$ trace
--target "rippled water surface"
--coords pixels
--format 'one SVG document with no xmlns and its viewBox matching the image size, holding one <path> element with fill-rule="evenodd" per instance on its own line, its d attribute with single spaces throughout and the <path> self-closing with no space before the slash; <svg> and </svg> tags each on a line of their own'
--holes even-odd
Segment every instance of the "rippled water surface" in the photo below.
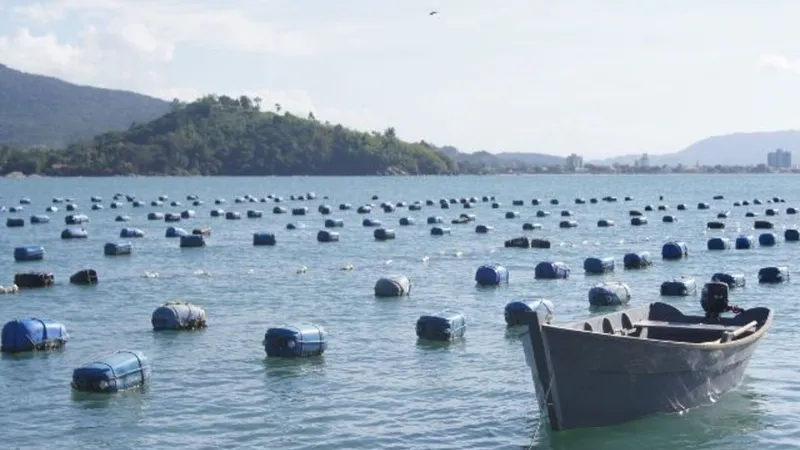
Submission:
<svg viewBox="0 0 800 450">
<path fill-rule="evenodd" d="M 0 205 L 14 205 L 25 195 L 33 201 L 20 216 L 43 213 L 53 197 L 73 197 L 90 219 L 88 240 L 60 240 L 66 211 L 52 212 L 50 224 L 1 229 L 0 240 L 1 284 L 11 284 L 14 272 L 51 270 L 57 279 L 55 287 L 0 297 L 0 319 L 38 315 L 62 321 L 72 337 L 65 350 L 0 359 L 0 432 L 4 448 L 36 448 L 47 442 L 61 448 L 98 448 L 463 449 L 553 449 L 796 448 L 800 430 L 796 402 L 800 397 L 796 300 L 800 292 L 795 281 L 773 287 L 756 284 L 757 269 L 771 264 L 795 268 L 800 244 L 783 243 L 783 228 L 795 225 L 798 216 L 785 215 L 786 207 L 799 205 L 800 178 L 791 176 L 578 176 L 367 178 L 141 178 L 0 180 Z M 626 251 L 651 250 L 657 263 L 645 271 L 619 271 L 605 278 L 626 281 L 634 292 L 632 306 L 657 300 L 660 283 L 677 275 L 695 276 L 701 285 L 716 271 L 744 272 L 749 284 L 732 298 L 741 306 L 765 305 L 777 311 L 774 327 L 758 349 L 741 386 L 714 405 L 681 415 L 655 417 L 612 428 L 554 433 L 539 425 L 534 389 L 519 340 L 504 327 L 503 308 L 509 301 L 537 295 L 554 300 L 558 322 L 588 316 L 587 289 L 604 278 L 583 275 L 582 262 L 588 256 L 614 256 L 619 264 Z M 155 368 L 150 386 L 111 396 L 74 395 L 69 385 L 73 368 L 117 349 L 142 350 Z M 298 360 L 267 360 L 261 342 L 268 326 L 312 322 L 326 327 L 331 345 L 323 357 Z M 395 241 L 376 242 L 354 209 L 360 204 L 478 196 L 474 209 L 429 207 L 385 213 L 377 206 L 370 215 L 398 231 Z M 178 299 L 199 303 L 209 311 L 210 327 L 202 332 L 153 333 L 149 316 L 162 302 Z M 470 323 L 464 340 L 448 345 L 418 344 L 413 327 L 418 316 L 447 308 L 463 311 Z M 706 241 L 713 236 L 759 235 L 746 211 L 762 213 L 771 206 L 781 210 L 773 219 L 780 244 L 772 248 L 707 252 Z M 163 237 L 169 223 L 145 220 L 149 211 L 179 212 L 190 207 L 198 216 L 179 225 L 187 229 L 208 225 L 213 231 L 205 249 L 179 249 L 177 240 Z M 132 215 L 128 225 L 144 229 L 147 237 L 135 240 L 132 257 L 104 257 L 103 244 L 120 240 L 116 214 Z M 407 274 L 413 282 L 412 296 L 401 299 L 375 299 L 373 283 L 384 274 Z M 473 278 L 478 265 L 493 262 L 505 264 L 511 272 L 511 284 L 494 289 L 476 289 Z M 286 207 L 305 205 L 311 210 L 305 218 L 271 214 L 275 203 L 235 204 L 233 198 L 247 194 L 260 198 L 272 194 L 284 196 Z M 333 215 L 346 221 L 338 243 L 319 244 L 314 237 L 325 221 L 316 208 L 324 203 L 334 206 Z M 149 201 L 164 193 L 185 206 L 111 209 L 107 206 L 117 191 Z M 573 267 L 572 277 L 562 281 L 534 281 L 533 266 L 543 260 L 561 260 Z M 448 221 L 464 212 L 476 214 L 476 223 L 452 226 L 451 236 L 431 237 L 425 217 L 439 214 Z M 549 250 L 503 249 L 503 240 L 525 235 L 550 237 L 555 245 Z M 691 252 L 687 260 L 666 263 L 657 258 L 667 239 L 685 240 Z M 14 246 L 42 244 L 48 253 L 42 262 L 14 263 Z M 86 266 L 99 270 L 101 283 L 87 288 L 68 284 L 69 275 Z M 631 227 L 628 210 L 667 204 L 670 211 L 646 213 L 649 225 Z M 222 208 L 243 213 L 238 222 L 208 216 L 217 196 L 229 200 Z M 253 232 L 275 231 L 279 244 L 274 247 L 253 247 Z M 704 226 L 722 210 L 732 211 L 725 231 L 707 231 Z M 667 300 L 685 310 L 699 312 L 699 296 Z M 598 197 L 616 195 L 619 203 L 574 204 L 574 197 Z M 578 228 L 558 229 L 561 209 L 573 210 Z M 103 195 L 106 210 L 90 211 L 90 195 Z M 561 206 L 531 206 L 532 198 L 561 199 Z M 316 191 L 316 201 L 289 201 L 289 195 Z M 765 199 L 761 206 L 732 207 L 734 200 Z M 522 232 L 523 222 L 542 222 L 543 231 Z M 187 207 L 186 194 L 199 194 L 205 205 Z M 407 215 L 417 218 L 416 226 L 399 227 L 398 218 Z M 495 195 L 504 206 L 496 210 L 480 199 Z M 493 234 L 475 234 L 475 224 L 494 225 Z M 596 228 L 600 217 L 616 220 L 615 228 Z M 262 219 L 245 219 L 248 208 L 264 210 Z M 343 201 L 354 204 L 352 212 L 335 209 Z M 774 195 L 786 198 L 786 204 L 766 204 Z M 677 223 L 661 223 L 663 214 L 675 214 Z M 534 218 L 538 209 L 552 211 L 550 218 Z M 520 210 L 519 219 L 505 219 L 505 211 Z M 303 224 L 305 228 L 285 230 L 288 222 Z M 711 203 L 710 210 L 696 210 L 700 201 Z M 525 206 L 511 207 L 513 199 L 525 200 Z M 688 211 L 676 211 L 679 202 L 689 205 Z"/>
</svg>

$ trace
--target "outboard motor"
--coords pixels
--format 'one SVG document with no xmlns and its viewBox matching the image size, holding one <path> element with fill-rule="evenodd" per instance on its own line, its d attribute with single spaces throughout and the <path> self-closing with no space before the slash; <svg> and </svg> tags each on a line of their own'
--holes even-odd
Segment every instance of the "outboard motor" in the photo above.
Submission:
<svg viewBox="0 0 800 450">
<path fill-rule="evenodd" d="M 705 284 L 701 293 L 701 305 L 706 314 L 706 318 L 717 322 L 722 314 L 729 311 L 738 312 L 740 308 L 732 307 L 728 303 L 729 293 L 729 288 L 726 283 L 714 281 Z"/>
</svg>

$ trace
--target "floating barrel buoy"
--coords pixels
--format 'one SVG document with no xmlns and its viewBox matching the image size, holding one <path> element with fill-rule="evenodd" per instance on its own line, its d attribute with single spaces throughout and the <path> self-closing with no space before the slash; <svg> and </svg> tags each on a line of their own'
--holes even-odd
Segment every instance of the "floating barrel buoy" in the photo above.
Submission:
<svg viewBox="0 0 800 450">
<path fill-rule="evenodd" d="M 637 210 L 630 210 L 629 212 L 629 216 L 632 217 L 640 217 L 644 215 L 643 213 Z"/>
<path fill-rule="evenodd" d="M 363 205 L 365 206 L 361 206 L 357 209 L 357 213 L 362 214 L 367 214 L 371 212 L 372 210 L 373 209 L 369 206 Z"/>
<path fill-rule="evenodd" d="M 465 334 L 467 324 L 464 315 L 459 312 L 445 310 L 434 314 L 420 316 L 416 323 L 416 335 L 420 340 L 431 341 L 449 341 L 457 339 L 461 337 Z"/>
<path fill-rule="evenodd" d="M 783 266 L 774 266 L 770 267 L 765 267 L 759 270 L 758 275 L 759 283 L 780 283 L 789 281 L 789 271 L 787 267 Z"/>
<path fill-rule="evenodd" d="M 179 248 L 197 248 L 206 246 L 205 238 L 203 235 L 188 234 L 180 236 Z"/>
<path fill-rule="evenodd" d="M 43 260 L 46 252 L 43 246 L 38 245 L 34 246 L 30 246 L 16 247 L 13 252 L 14 257 L 15 261 L 21 262 L 24 261 L 34 261 Z"/>
<path fill-rule="evenodd" d="M 672 223 L 677 222 L 677 218 L 671 215 L 666 215 L 662 217 L 662 222 L 665 223 Z"/>
<path fill-rule="evenodd" d="M 616 281 L 600 282 L 588 290 L 588 300 L 590 305 L 598 307 L 615 306 L 625 305 L 629 303 L 631 298 L 631 291 L 628 285 L 622 282 Z"/>
<path fill-rule="evenodd" d="M 138 200 L 137 200 L 132 203 L 133 208 L 134 207 L 143 207 L 145 204 L 145 202 Z"/>
<path fill-rule="evenodd" d="M 228 220 L 240 220 L 242 215 L 238 212 L 232 211 L 227 211 L 225 215 L 225 219 Z"/>
<path fill-rule="evenodd" d="M 760 246 L 775 246 L 777 241 L 777 237 L 775 233 L 767 232 L 768 233 L 763 233 L 759 235 L 758 240 Z"/>
<path fill-rule="evenodd" d="M 687 205 L 682 203 L 677 205 L 677 210 L 682 211 L 688 210 L 687 209 Z"/>
<path fill-rule="evenodd" d="M 631 225 L 635 226 L 639 226 L 646 225 L 648 222 L 647 218 L 643 216 L 639 216 L 635 217 L 632 217 L 630 221 Z"/>
<path fill-rule="evenodd" d="M 47 319 L 31 318 L 25 319 L 17 319 L 7 322 L 2 329 L 2 344 L 0 344 L 0 351 L 7 353 L 14 353 L 38 350 L 49 350 L 63 347 L 69 339 L 69 335 L 65 326 L 58 322 Z"/>
<path fill-rule="evenodd" d="M 498 285 L 502 283 L 509 283 L 509 273 L 507 268 L 498 264 L 481 265 L 476 271 L 474 279 L 479 286 L 491 286 Z"/>
<path fill-rule="evenodd" d="M 149 383 L 152 371 L 149 361 L 142 352 L 121 350 L 106 356 L 98 360 L 75 369 L 73 373 L 71 385 L 73 389 L 80 392 L 111 393 L 138 387 Z"/>
<path fill-rule="evenodd" d="M 41 214 L 39 215 L 32 215 L 29 220 L 31 224 L 45 224 L 50 222 L 50 217 L 46 215 Z"/>
<path fill-rule="evenodd" d="M 665 211 L 669 209 L 667 205 L 658 205 L 657 210 L 660 211 Z"/>
<path fill-rule="evenodd" d="M 127 227 L 121 229 L 120 236 L 122 238 L 140 238 L 145 236 L 145 232 L 140 229 Z"/>
<path fill-rule="evenodd" d="M 765 215 L 768 216 L 775 216 L 779 215 L 779 213 L 776 209 L 770 208 L 765 210 Z"/>
<path fill-rule="evenodd" d="M 575 214 L 571 211 L 567 210 L 562 210 L 560 213 L 561 217 L 570 217 L 574 215 Z"/>
<path fill-rule="evenodd" d="M 100 204 L 92 204 L 91 209 L 92 210 L 102 210 L 103 208 L 104 207 Z"/>
<path fill-rule="evenodd" d="M 74 215 L 69 215 L 65 216 L 65 225 L 77 225 L 89 222 L 88 216 L 81 214 L 76 214 Z"/>
<path fill-rule="evenodd" d="M 344 211 L 352 209 L 352 205 L 348 203 L 343 203 L 339 205 L 339 209 L 340 211 Z"/>
<path fill-rule="evenodd" d="M 725 250 L 730 249 L 731 245 L 730 239 L 722 237 L 715 237 L 708 240 L 707 245 L 707 250 Z"/>
<path fill-rule="evenodd" d="M 109 242 L 104 245 L 104 255 L 110 256 L 127 255 L 131 255 L 133 246 L 130 242 Z"/>
<path fill-rule="evenodd" d="M 396 235 L 395 230 L 391 229 L 383 228 L 376 228 L 373 233 L 374 240 L 382 241 L 395 239 Z"/>
<path fill-rule="evenodd" d="M 752 218 L 758 216 L 758 213 L 748 211 L 748 212 L 745 213 L 745 217 Z"/>
<path fill-rule="evenodd" d="M 771 229 L 774 227 L 772 223 L 768 221 L 767 221 L 758 220 L 754 222 L 754 229 Z"/>
<path fill-rule="evenodd" d="M 491 204 L 491 208 L 494 209 L 499 209 L 502 205 L 502 204 L 498 202 L 494 202 Z"/>
<path fill-rule="evenodd" d="M 332 210 L 332 208 L 328 205 L 323 205 L 325 204 L 318 206 L 318 212 L 323 215 L 327 215 L 331 214 Z"/>
<path fill-rule="evenodd" d="M 597 223 L 597 227 L 611 227 L 615 226 L 615 224 L 613 220 L 609 219 L 599 219 Z"/>
<path fill-rule="evenodd" d="M 543 298 L 523 300 L 513 301 L 507 304 L 504 310 L 504 315 L 507 326 L 512 327 L 516 326 L 527 325 L 528 320 L 526 318 L 527 314 L 534 311 L 543 316 L 545 324 L 554 316 L 554 307 L 551 301 Z"/>
<path fill-rule="evenodd" d="M 324 224 L 325 228 L 339 228 L 344 226 L 344 223 L 342 219 L 338 219 L 330 218 L 325 220 Z"/>
<path fill-rule="evenodd" d="M 401 217 L 399 220 L 399 225 L 404 226 L 409 226 L 414 225 L 415 222 L 413 218 L 409 217 Z"/>
<path fill-rule="evenodd" d="M 505 213 L 505 218 L 508 219 L 513 219 L 518 218 L 520 217 L 520 213 L 517 211 L 509 211 Z"/>
<path fill-rule="evenodd" d="M 584 269 L 586 273 L 591 274 L 602 274 L 614 271 L 615 267 L 615 260 L 611 257 L 605 257 L 601 258 L 593 257 L 589 257 L 584 260 Z"/>
<path fill-rule="evenodd" d="M 77 211 L 78 207 L 76 204 L 73 203 L 69 203 L 65 205 L 65 210 L 69 212 Z"/>
<path fill-rule="evenodd" d="M 745 235 L 741 235 L 736 238 L 735 243 L 735 247 L 738 251 L 738 249 L 750 249 L 754 247 L 755 239 L 753 236 Z"/>
<path fill-rule="evenodd" d="M 209 227 L 201 227 L 193 229 L 191 234 L 198 235 L 202 235 L 207 237 L 211 235 L 211 228 Z"/>
<path fill-rule="evenodd" d="M 494 227 L 480 224 L 482 225 L 477 225 L 475 229 L 475 232 L 479 234 L 485 234 L 489 233 L 494 230 Z"/>
<path fill-rule="evenodd" d="M 367 227 L 379 227 L 383 224 L 380 220 L 369 218 L 364 218 L 362 221 L 362 226 Z"/>
<path fill-rule="evenodd" d="M 536 217 L 541 218 L 548 217 L 552 214 L 548 211 L 540 210 L 536 212 Z"/>
<path fill-rule="evenodd" d="M 744 287 L 746 284 L 746 279 L 744 273 L 723 273 L 719 272 L 712 275 L 711 280 L 713 282 L 721 282 L 727 284 L 729 288 Z"/>
<path fill-rule="evenodd" d="M 596 198 L 591 198 L 590 201 L 591 204 L 596 204 L 598 203 L 598 199 Z"/>
<path fill-rule="evenodd" d="M 384 205 L 383 204 L 382 208 L 385 213 L 390 213 L 395 211 L 395 206 L 391 204 L 388 203 Z"/>
<path fill-rule="evenodd" d="M 52 212 L 57 212 L 59 209 L 57 207 L 53 206 L 50 206 L 45 209 L 46 212 L 54 213 Z"/>
<path fill-rule="evenodd" d="M 378 279 L 374 288 L 375 297 L 396 297 L 410 295 L 411 286 L 411 282 L 408 276 L 400 275 L 398 276 L 388 276 Z"/>
<path fill-rule="evenodd" d="M 652 265 L 651 257 L 649 252 L 632 252 L 624 255 L 623 260 L 623 264 L 625 269 L 634 269 L 643 268 Z"/>
<path fill-rule="evenodd" d="M 529 231 L 542 229 L 542 224 L 538 223 L 524 223 L 522 227 L 523 231 Z"/>
<path fill-rule="evenodd" d="M 644 211 L 646 212 L 650 212 L 654 211 L 654 207 L 651 205 L 647 205 L 644 207 Z"/>
<path fill-rule="evenodd" d="M 418 203 L 414 203 L 414 204 L 409 205 L 408 209 L 410 210 L 408 211 L 419 211 L 422 209 L 422 205 Z"/>
<path fill-rule="evenodd" d="M 17 273 L 14 277 L 14 284 L 18 286 L 20 289 L 29 288 L 41 288 L 53 286 L 55 279 L 54 274 L 47 272 L 30 272 L 28 273 Z"/>
<path fill-rule="evenodd" d="M 71 284 L 80 285 L 93 285 L 98 283 L 99 279 L 96 270 L 92 269 L 82 269 L 75 273 L 70 276 L 69 281 Z"/>
<path fill-rule="evenodd" d="M 196 212 L 193 210 L 185 210 L 180 213 L 182 219 L 188 219 L 193 218 L 196 216 Z"/>
<path fill-rule="evenodd" d="M 152 201 L 150 202 L 150 206 L 154 207 L 158 207 L 163 206 L 163 202 L 161 201 L 159 201 L 155 200 L 157 201 Z"/>
<path fill-rule="evenodd" d="M 253 246 L 272 246 L 276 245 L 276 238 L 273 233 L 261 232 L 256 232 L 253 236 Z"/>
<path fill-rule="evenodd" d="M 177 213 L 166 213 L 164 216 L 164 221 L 167 222 L 180 222 L 182 219 L 181 215 Z"/>
<path fill-rule="evenodd" d="M 544 261 L 539 263 L 535 266 L 534 275 L 535 279 L 564 279 L 569 277 L 570 269 L 564 262 L 558 262 Z"/>
<path fill-rule="evenodd" d="M 707 228 L 710 229 L 723 229 L 725 228 L 725 224 L 721 222 L 717 221 L 712 221 L 707 223 Z"/>
<path fill-rule="evenodd" d="M 551 199 L 550 202 L 551 205 L 557 205 L 559 204 L 559 200 L 557 199 Z"/>
<path fill-rule="evenodd" d="M 800 241 L 800 231 L 796 229 L 790 228 L 791 229 L 786 229 L 784 232 L 784 237 L 785 241 L 790 242 L 795 242 Z"/>
<path fill-rule="evenodd" d="M 668 260 L 674 260 L 684 258 L 688 256 L 688 250 L 687 246 L 684 242 L 680 241 L 671 241 L 666 243 L 662 247 L 662 258 Z"/>
<path fill-rule="evenodd" d="M 451 229 L 446 227 L 432 227 L 430 232 L 432 236 L 442 236 L 446 234 L 451 234 Z"/>
<path fill-rule="evenodd" d="M 713 200 L 720 200 L 724 199 L 724 196 L 722 195 L 714 195 L 713 198 Z"/>
<path fill-rule="evenodd" d="M 586 200 L 582 198 L 577 198 L 574 200 L 575 204 L 585 204 L 586 202 Z"/>
<path fill-rule="evenodd" d="M 288 209 L 282 206 L 275 206 L 273 209 L 273 214 L 283 214 L 287 213 Z"/>
<path fill-rule="evenodd" d="M 700 202 L 699 204 L 698 202 L 697 209 L 700 210 L 706 210 L 710 208 L 710 207 L 708 203 Z"/>
<path fill-rule="evenodd" d="M 83 239 L 88 238 L 88 231 L 84 228 L 68 228 L 63 230 L 61 234 L 61 239 Z"/>
<path fill-rule="evenodd" d="M 207 314 L 205 309 L 199 306 L 186 302 L 168 302 L 163 305 L 155 309 L 151 317 L 151 324 L 154 330 L 193 330 L 202 329 L 207 327 Z"/>
<path fill-rule="evenodd" d="M 549 240 L 543 239 L 535 238 L 531 240 L 530 245 L 531 248 L 542 249 L 547 249 L 551 248 L 551 243 Z"/>
<path fill-rule="evenodd" d="M 311 325 L 301 327 L 289 326 L 275 327 L 267 329 L 263 342 L 266 353 L 268 357 L 306 357 L 323 355 L 327 348 L 327 333 L 321 326 Z"/>
<path fill-rule="evenodd" d="M 317 242 L 339 242 L 339 233 L 326 230 L 320 230 L 317 234 Z"/>
<path fill-rule="evenodd" d="M 522 206 L 524 205 L 524 201 L 522 200 L 513 200 L 512 203 L 513 206 Z"/>
<path fill-rule="evenodd" d="M 176 227 L 171 226 L 167 228 L 165 233 L 165 237 L 170 238 L 179 238 L 183 236 L 189 235 L 189 233 L 184 229 L 177 227 Z"/>
<path fill-rule="evenodd" d="M 531 200 L 531 205 L 536 206 L 542 204 L 542 200 L 537 198 L 535 198 Z"/>
<path fill-rule="evenodd" d="M 695 295 L 697 292 L 696 282 L 694 278 L 686 277 L 682 277 L 680 278 L 676 278 L 672 280 L 663 282 L 660 287 L 660 296 L 684 296 Z"/>
<path fill-rule="evenodd" d="M 504 241 L 504 248 L 530 248 L 530 240 L 526 237 L 519 237 Z"/>
<path fill-rule="evenodd" d="M 465 224 L 469 222 L 469 219 L 463 216 L 452 220 L 451 221 L 452 224 Z"/>
<path fill-rule="evenodd" d="M 148 213 L 147 218 L 149 220 L 163 220 L 164 218 L 164 214 L 160 212 L 152 212 Z"/>
<path fill-rule="evenodd" d="M 793 207 L 790 207 L 786 209 L 786 214 L 789 215 L 794 215 L 798 213 L 798 211 L 797 209 Z"/>
<path fill-rule="evenodd" d="M 131 217 L 126 215 L 119 215 L 115 217 L 115 222 L 127 222 L 131 220 Z"/>
<path fill-rule="evenodd" d="M 571 220 L 563 220 L 565 221 L 560 221 L 559 226 L 559 228 L 573 228 L 578 226 L 578 225 L 577 221 Z"/>
<path fill-rule="evenodd" d="M 476 220 L 476 216 L 474 214 L 462 213 L 460 214 L 460 218 L 465 219 L 469 222 L 475 221 Z"/>
</svg>

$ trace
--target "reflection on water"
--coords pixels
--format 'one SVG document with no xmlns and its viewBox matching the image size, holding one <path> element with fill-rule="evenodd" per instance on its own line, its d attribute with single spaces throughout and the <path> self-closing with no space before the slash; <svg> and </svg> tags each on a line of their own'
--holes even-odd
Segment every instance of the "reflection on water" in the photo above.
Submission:
<svg viewBox="0 0 800 450">
<path fill-rule="evenodd" d="M 636 440 L 639 447 L 649 450 L 672 450 L 680 448 L 695 449 L 711 445 L 715 448 L 727 448 L 738 449 L 743 448 L 743 436 L 766 429 L 766 396 L 758 394 L 745 384 L 740 388 L 725 395 L 716 404 L 700 407 L 683 413 L 658 415 L 611 427 L 553 432 L 546 423 L 541 424 L 541 429 L 531 434 L 537 437 L 537 442 L 533 443 L 532 449 L 552 449 L 559 450 L 590 449 L 594 450 L 617 449 L 629 446 L 632 438 Z"/>
</svg>

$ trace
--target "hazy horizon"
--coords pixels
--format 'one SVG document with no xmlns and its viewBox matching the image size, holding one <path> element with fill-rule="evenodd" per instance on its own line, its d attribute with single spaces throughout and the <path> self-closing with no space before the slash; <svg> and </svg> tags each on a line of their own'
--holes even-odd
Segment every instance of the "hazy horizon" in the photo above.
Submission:
<svg viewBox="0 0 800 450">
<path fill-rule="evenodd" d="M 793 129 L 800 121 L 794 98 L 800 96 L 800 45 L 793 32 L 800 4 L 782 1 L 760 4 L 740 0 L 655 4 L 620 0 L 602 3 L 582 0 L 535 2 L 524 0 L 498 0 L 490 5 L 480 0 L 409 0 L 380 3 L 363 0 L 322 1 L 194 0 L 5 0 L 0 7 L 0 62 L 18 70 L 55 76 L 75 83 L 133 91 L 168 99 L 191 100 L 206 93 L 261 96 L 266 109 L 279 102 L 284 109 L 303 116 L 311 110 L 320 119 L 364 130 L 381 130 L 392 126 L 401 138 L 454 146 L 463 151 L 533 152 L 564 156 L 577 152 L 587 160 L 641 153 L 656 155 L 677 152 L 699 140 L 728 133 Z"/>
</svg>

